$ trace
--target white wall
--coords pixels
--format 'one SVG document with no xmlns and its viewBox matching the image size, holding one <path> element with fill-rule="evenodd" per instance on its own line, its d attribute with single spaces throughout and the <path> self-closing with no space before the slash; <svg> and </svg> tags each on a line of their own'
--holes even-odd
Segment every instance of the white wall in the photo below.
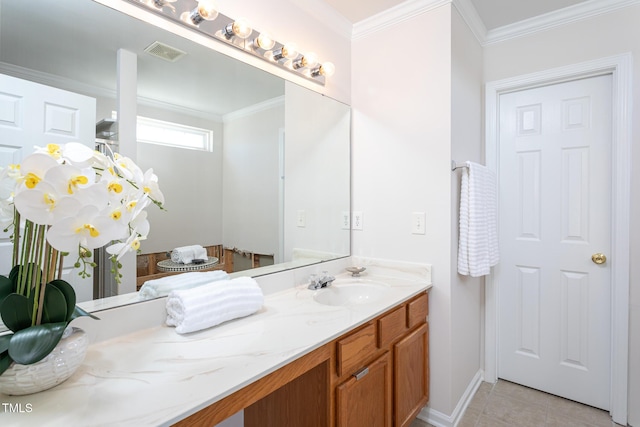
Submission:
<svg viewBox="0 0 640 427">
<path fill-rule="evenodd" d="M 311 250 L 324 253 L 346 255 L 350 254 L 349 237 L 349 229 L 341 227 L 342 213 L 350 210 L 350 190 L 344 184 L 350 181 L 349 137 L 350 113 L 349 108 L 327 97 L 320 97 L 308 90 L 287 82 L 285 86 L 285 183 L 284 230 L 284 256 L 287 261 L 292 259 L 294 249 Z M 298 212 L 304 212 L 304 226 L 298 226 Z"/>
<path fill-rule="evenodd" d="M 633 95 L 632 137 L 633 141 L 632 165 L 640 165 L 640 152 L 637 148 L 640 143 L 640 67 L 638 63 L 640 56 L 640 5 L 635 5 L 606 14 L 527 36 L 491 45 L 485 46 L 484 71 L 484 79 L 488 82 L 585 61 L 631 52 L 635 60 L 633 75 L 634 84 Z M 636 404 L 640 399 L 640 264 L 632 262 L 630 266 L 630 307 L 629 402 L 629 425 L 640 426 L 640 406 Z M 637 260 L 640 254 L 640 168 L 633 166 L 631 185 L 631 260 Z"/>
<path fill-rule="evenodd" d="M 234 247 L 244 251 L 262 254 L 274 254 L 278 251 L 279 233 L 278 215 L 279 209 L 279 132 L 284 126 L 284 103 L 280 103 L 269 108 L 224 121 L 223 158 L 223 196 L 221 201 L 223 208 L 223 244 L 227 247 Z"/>
<path fill-rule="evenodd" d="M 430 293 L 430 333 L 431 411 L 447 423 L 466 388 L 480 368 L 480 307 L 481 283 L 477 280 L 463 281 L 456 276 L 455 265 L 457 257 L 457 207 L 458 178 L 451 173 L 450 163 L 454 155 L 460 157 L 455 160 L 480 160 L 481 124 L 481 49 L 451 5 L 445 5 L 374 33 L 355 39 L 352 44 L 353 170 L 353 209 L 363 212 L 363 231 L 353 231 L 353 255 L 433 263 L 433 287 Z M 426 212 L 426 235 L 411 235 L 411 212 Z M 420 43 L 403 43 L 389 34 L 403 34 L 402 40 L 419 40 Z"/>
<path fill-rule="evenodd" d="M 462 171 L 459 170 L 451 174 L 452 187 L 451 210 L 453 215 L 451 229 L 451 271 L 452 367 L 452 398 L 461 397 L 484 365 L 481 359 L 484 330 L 483 318 L 484 294 L 484 279 L 457 275 L 457 256 L 459 229 L 458 225 L 460 192 L 460 179 Z M 483 164 L 482 125 L 482 48 L 456 9 L 452 15 L 452 133 L 451 146 L 452 158 L 459 163 L 468 160 Z"/>
<path fill-rule="evenodd" d="M 152 205 L 147 209 L 151 230 L 148 239 L 141 242 L 141 253 L 149 253 L 169 251 L 176 247 L 197 244 L 204 246 L 222 244 L 222 212 L 221 208 L 222 192 L 222 123 L 144 106 L 138 106 L 138 115 L 213 130 L 213 152 L 208 152 L 143 143 L 137 143 L 137 163 L 143 171 L 151 167 L 159 178 L 160 188 L 166 199 L 164 212 Z"/>
</svg>

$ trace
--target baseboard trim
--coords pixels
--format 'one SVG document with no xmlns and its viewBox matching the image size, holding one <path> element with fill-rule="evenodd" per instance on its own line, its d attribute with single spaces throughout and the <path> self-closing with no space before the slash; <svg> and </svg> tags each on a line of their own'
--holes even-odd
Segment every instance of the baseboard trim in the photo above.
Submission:
<svg viewBox="0 0 640 427">
<path fill-rule="evenodd" d="M 483 381 L 484 375 L 483 370 L 478 370 L 458 402 L 452 414 L 448 415 L 427 406 L 422 409 L 417 418 L 430 424 L 436 427 L 454 427 L 459 423 L 479 387 Z"/>
</svg>

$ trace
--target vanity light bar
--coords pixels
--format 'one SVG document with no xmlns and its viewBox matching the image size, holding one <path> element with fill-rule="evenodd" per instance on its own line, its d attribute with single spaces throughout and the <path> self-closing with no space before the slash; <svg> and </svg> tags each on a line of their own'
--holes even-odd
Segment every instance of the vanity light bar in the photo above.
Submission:
<svg viewBox="0 0 640 427">
<path fill-rule="evenodd" d="M 126 0 L 129 2 L 149 10 L 198 32 L 242 50 L 247 53 L 260 58 L 288 71 L 314 82 L 324 85 L 326 81 L 335 71 L 335 66 L 330 62 L 319 63 L 315 53 L 301 54 L 293 43 L 280 43 L 274 40 L 266 33 L 261 33 L 251 28 L 247 22 L 242 19 L 235 20 L 220 13 L 215 6 L 212 0 Z"/>
</svg>

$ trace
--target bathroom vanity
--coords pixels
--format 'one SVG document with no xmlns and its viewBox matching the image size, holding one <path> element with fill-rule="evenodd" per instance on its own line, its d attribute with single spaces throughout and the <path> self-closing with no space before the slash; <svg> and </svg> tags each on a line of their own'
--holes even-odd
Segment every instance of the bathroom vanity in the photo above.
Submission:
<svg viewBox="0 0 640 427">
<path fill-rule="evenodd" d="M 245 426 L 407 426 L 428 400 L 428 293 L 431 278 L 424 275 L 387 276 L 384 269 L 355 281 L 347 274 L 340 274 L 330 289 L 310 291 L 305 284 L 273 290 L 282 283 L 302 283 L 309 277 L 304 268 L 266 277 L 260 285 L 266 290 L 264 307 L 256 314 L 189 335 L 178 335 L 173 328 L 161 325 L 117 336 L 91 345 L 83 365 L 69 380 L 53 389 L 30 396 L 0 396 L 3 404 L 30 408 L 30 412 L 6 412 L 2 414 L 2 425 L 150 425 L 213 426 L 244 408 Z M 323 299 L 319 295 L 355 283 L 355 287 L 382 284 L 387 287 L 363 303 L 344 302 L 340 299 Z M 124 322 L 140 315 L 140 306 L 130 313 L 123 307 L 117 309 L 117 318 Z M 105 312 L 102 321 L 81 325 L 86 328 L 114 327 Z M 162 300 L 148 301 L 162 314 Z"/>
<path fill-rule="evenodd" d="M 269 375 L 181 421 L 176 426 L 210 426 L 225 419 L 240 409 L 245 409 L 245 427 L 286 426 L 324 427 L 333 425 L 340 427 L 409 426 L 429 398 L 428 333 L 428 293 L 418 295 L 304 356 Z"/>
</svg>

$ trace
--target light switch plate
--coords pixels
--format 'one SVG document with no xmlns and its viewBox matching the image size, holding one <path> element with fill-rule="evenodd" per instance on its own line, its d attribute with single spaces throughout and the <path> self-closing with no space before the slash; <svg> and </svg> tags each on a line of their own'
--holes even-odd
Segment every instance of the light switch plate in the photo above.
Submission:
<svg viewBox="0 0 640 427">
<path fill-rule="evenodd" d="M 303 210 L 298 210 L 297 213 L 297 227 L 302 227 L 300 228 L 306 227 L 306 212 Z"/>
<path fill-rule="evenodd" d="M 426 216 L 425 212 L 414 212 L 411 214 L 412 230 L 412 234 L 416 234 L 423 235 L 425 234 L 425 228 Z"/>
</svg>

